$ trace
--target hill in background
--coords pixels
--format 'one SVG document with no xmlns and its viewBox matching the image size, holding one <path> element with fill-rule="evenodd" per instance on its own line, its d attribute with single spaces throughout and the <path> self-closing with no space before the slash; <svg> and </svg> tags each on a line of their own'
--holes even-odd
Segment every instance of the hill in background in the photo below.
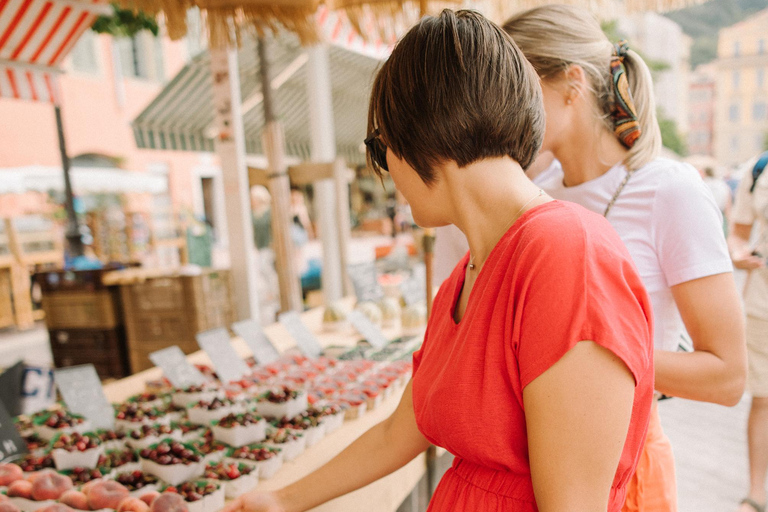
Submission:
<svg viewBox="0 0 768 512">
<path fill-rule="evenodd" d="M 718 30 L 730 26 L 768 7 L 768 0 L 711 0 L 705 3 L 664 14 L 680 25 L 686 34 L 693 38 L 693 45 L 691 51 L 691 64 L 692 68 L 715 59 L 717 55 Z"/>
</svg>

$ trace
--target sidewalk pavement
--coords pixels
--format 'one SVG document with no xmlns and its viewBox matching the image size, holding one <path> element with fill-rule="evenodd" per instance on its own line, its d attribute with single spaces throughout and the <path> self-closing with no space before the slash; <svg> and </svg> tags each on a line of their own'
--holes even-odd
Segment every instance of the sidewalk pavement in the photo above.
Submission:
<svg viewBox="0 0 768 512">
<path fill-rule="evenodd" d="M 746 424 L 750 401 L 746 394 L 738 405 L 732 408 L 674 398 L 660 402 L 659 408 L 662 425 L 673 446 L 676 464 L 679 512 L 734 512 L 738 510 L 740 500 L 746 495 L 748 479 L 747 465 Z"/>
</svg>

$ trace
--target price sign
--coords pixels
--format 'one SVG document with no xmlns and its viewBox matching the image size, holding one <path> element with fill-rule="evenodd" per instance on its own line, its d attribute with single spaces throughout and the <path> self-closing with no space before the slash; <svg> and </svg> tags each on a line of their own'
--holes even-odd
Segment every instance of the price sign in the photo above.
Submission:
<svg viewBox="0 0 768 512">
<path fill-rule="evenodd" d="M 347 316 L 347 318 L 356 330 L 375 348 L 382 348 L 387 344 L 388 340 L 377 326 L 370 321 L 369 318 L 359 311 L 352 311 Z"/>
<path fill-rule="evenodd" d="M 94 428 L 106 429 L 110 430 L 114 429 L 114 411 L 103 391 L 101 382 L 93 365 L 87 364 L 54 370 L 54 380 L 69 410 L 90 420 Z"/>
<path fill-rule="evenodd" d="M 206 352 L 214 366 L 217 374 L 220 380 L 225 383 L 239 380 L 251 373 L 249 367 L 238 355 L 231 345 L 228 331 L 222 327 L 196 334 L 196 339 L 200 348 Z"/>
<path fill-rule="evenodd" d="M 251 350 L 256 361 L 260 364 L 267 365 L 279 359 L 280 355 L 261 329 L 257 322 L 251 319 L 238 322 L 232 324 L 232 328 L 237 335 L 244 340 L 246 344 Z"/>
<path fill-rule="evenodd" d="M 295 341 L 300 350 L 308 357 L 317 358 L 322 354 L 322 348 L 315 337 L 303 323 L 299 314 L 294 311 L 284 313 L 279 316 L 279 321 L 288 331 L 291 336 Z"/>
<path fill-rule="evenodd" d="M 149 356 L 150 360 L 157 366 L 161 368 L 166 378 L 170 381 L 172 385 L 178 388 L 186 388 L 192 386 L 197 386 L 203 384 L 206 379 L 195 367 L 188 362 L 185 355 L 178 346 L 173 346 L 151 353 Z"/>
</svg>

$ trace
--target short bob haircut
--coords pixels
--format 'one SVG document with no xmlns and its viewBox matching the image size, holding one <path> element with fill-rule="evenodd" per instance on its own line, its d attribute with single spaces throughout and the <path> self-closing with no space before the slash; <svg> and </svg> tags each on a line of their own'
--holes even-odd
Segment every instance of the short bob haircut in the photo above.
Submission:
<svg viewBox="0 0 768 512">
<path fill-rule="evenodd" d="M 545 120 L 539 80 L 535 71 L 509 36 L 496 25 L 477 12 L 444 10 L 439 16 L 426 16 L 402 38 L 376 76 L 369 106 L 368 133 L 372 134 L 378 128 L 381 139 L 396 156 L 406 161 L 428 186 L 435 181 L 434 166 L 454 160 L 460 168 L 486 158 L 509 156 L 527 170 L 542 144 Z M 378 173 L 382 172 L 371 162 L 369 154 L 369 165 Z"/>
</svg>

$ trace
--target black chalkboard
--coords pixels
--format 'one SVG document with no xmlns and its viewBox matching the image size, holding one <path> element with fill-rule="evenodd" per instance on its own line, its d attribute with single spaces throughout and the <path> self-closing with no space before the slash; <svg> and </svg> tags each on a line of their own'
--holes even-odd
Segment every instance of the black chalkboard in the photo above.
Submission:
<svg viewBox="0 0 768 512">
<path fill-rule="evenodd" d="M 7 412 L 12 416 L 16 416 L 22 414 L 22 387 L 24 375 L 24 365 L 21 360 L 3 372 L 0 376 L 0 401 L 5 407 Z"/>
<path fill-rule="evenodd" d="M 16 459 L 28 453 L 26 444 L 19 434 L 14 424 L 11 416 L 0 401 L 0 462 L 8 462 Z"/>
</svg>

